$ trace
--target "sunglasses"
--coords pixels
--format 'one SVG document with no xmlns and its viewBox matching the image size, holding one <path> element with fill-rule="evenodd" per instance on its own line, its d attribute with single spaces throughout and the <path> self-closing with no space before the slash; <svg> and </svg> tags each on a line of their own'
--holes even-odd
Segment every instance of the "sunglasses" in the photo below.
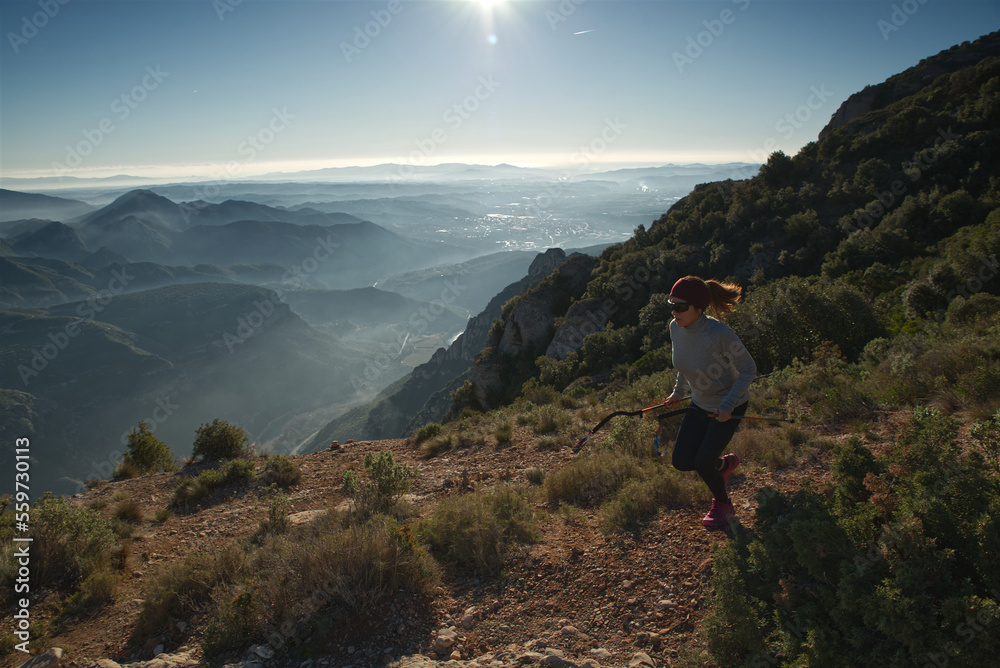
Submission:
<svg viewBox="0 0 1000 668">
<path fill-rule="evenodd" d="M 670 302 L 671 311 L 676 312 L 682 313 L 687 311 L 692 305 L 690 303 L 686 303 Z"/>
</svg>

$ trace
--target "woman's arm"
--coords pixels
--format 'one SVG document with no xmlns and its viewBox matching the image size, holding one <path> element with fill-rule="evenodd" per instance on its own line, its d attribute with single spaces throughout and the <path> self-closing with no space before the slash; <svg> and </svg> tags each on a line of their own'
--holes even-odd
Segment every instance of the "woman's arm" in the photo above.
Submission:
<svg viewBox="0 0 1000 668">
<path fill-rule="evenodd" d="M 722 354 L 733 366 L 738 371 L 738 376 L 719 408 L 726 409 L 730 414 L 742 397 L 748 396 L 750 385 L 757 375 L 757 367 L 751 356 L 736 334 L 729 327 L 723 339 L 723 347 Z"/>
</svg>

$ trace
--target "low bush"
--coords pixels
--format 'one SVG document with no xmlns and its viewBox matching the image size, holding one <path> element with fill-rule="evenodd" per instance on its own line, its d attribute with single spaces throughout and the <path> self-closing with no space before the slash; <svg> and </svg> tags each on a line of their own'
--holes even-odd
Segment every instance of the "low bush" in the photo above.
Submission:
<svg viewBox="0 0 1000 668">
<path fill-rule="evenodd" d="M 636 532 L 664 506 L 681 505 L 708 499 L 710 494 L 700 478 L 695 475 L 684 474 L 663 463 L 659 465 L 649 465 L 644 468 L 641 477 L 629 480 L 615 496 L 602 507 L 601 527 L 605 532 L 622 531 Z"/>
<path fill-rule="evenodd" d="M 174 491 L 174 495 L 171 504 L 172 507 L 188 506 L 199 503 L 209 493 L 210 489 L 203 484 L 198 478 L 186 477 L 179 482 Z"/>
<path fill-rule="evenodd" d="M 540 467 L 530 467 L 524 471 L 525 478 L 533 485 L 542 485 L 546 476 L 546 471 Z"/>
<path fill-rule="evenodd" d="M 513 426 L 509 420 L 505 420 L 493 431 L 493 435 L 497 442 L 501 444 L 508 443 L 513 439 Z"/>
<path fill-rule="evenodd" d="M 33 539 L 31 553 L 32 584 L 36 587 L 54 586 L 61 589 L 72 589 L 95 572 L 107 569 L 110 565 L 112 549 L 116 543 L 116 536 L 109 521 L 93 510 L 77 507 L 63 497 L 47 494 L 33 505 L 31 514 Z"/>
<path fill-rule="evenodd" d="M 442 433 L 444 427 L 440 424 L 435 422 L 425 424 L 414 433 L 413 437 L 415 444 L 419 444 Z"/>
<path fill-rule="evenodd" d="M 712 613 L 703 629 L 708 648 L 719 665 L 944 665 L 987 665 L 995 659 L 995 640 L 992 630 L 1000 620 L 1000 578 L 994 559 L 1000 544 L 1000 485 L 979 454 L 963 450 L 957 442 L 958 424 L 953 418 L 918 409 L 885 454 L 875 455 L 856 438 L 835 447 L 831 490 L 822 494 L 807 488 L 793 493 L 761 492 L 754 534 L 738 532 L 735 540 L 718 547 L 714 560 Z"/>
<path fill-rule="evenodd" d="M 429 543 L 434 551 L 450 562 L 481 574 L 497 574 L 513 546 L 537 540 L 537 527 L 531 504 L 517 491 L 507 486 L 490 491 L 473 493 L 444 499 L 419 527 L 420 536 Z"/>
<path fill-rule="evenodd" d="M 583 454 L 559 470 L 546 477 L 544 485 L 545 496 L 551 502 L 563 501 L 580 504 L 595 504 L 616 493 L 630 480 L 642 477 L 642 462 L 636 458 L 625 454 L 601 450 L 591 450 Z"/>
<path fill-rule="evenodd" d="M 268 459 L 264 471 L 262 475 L 264 484 L 269 485 L 274 484 L 281 488 L 287 488 L 299 483 L 302 477 L 302 472 L 299 466 L 285 455 L 278 455 Z"/>
<path fill-rule="evenodd" d="M 132 642 L 138 644 L 176 619 L 202 612 L 206 619 L 201 645 L 206 661 L 218 664 L 224 656 L 241 652 L 261 638 L 273 637 L 273 630 L 294 627 L 301 633 L 283 635 L 275 649 L 289 651 L 325 623 L 347 624 L 377 611 L 382 604 L 402 591 L 425 597 L 438 580 L 434 561 L 419 547 L 410 528 L 383 515 L 361 524 L 344 527 L 332 522 L 320 527 L 306 527 L 291 535 L 268 535 L 258 544 L 235 541 L 212 554 L 194 554 L 163 567 L 144 588 L 144 605 L 132 633 Z"/>
<path fill-rule="evenodd" d="M 196 435 L 193 445 L 192 458 L 196 461 L 200 459 L 209 460 L 223 460 L 252 457 L 254 453 L 246 432 L 241 428 L 216 418 L 209 424 L 202 424 L 196 431 Z"/>
<path fill-rule="evenodd" d="M 353 501 L 353 522 L 363 523 L 376 514 L 391 514 L 395 509 L 400 499 L 409 489 L 416 472 L 412 467 L 396 462 L 391 451 L 383 451 L 378 453 L 370 452 L 365 455 L 364 467 L 367 473 L 367 480 L 362 480 L 353 469 L 345 471 L 343 475 L 343 492 Z"/>
</svg>

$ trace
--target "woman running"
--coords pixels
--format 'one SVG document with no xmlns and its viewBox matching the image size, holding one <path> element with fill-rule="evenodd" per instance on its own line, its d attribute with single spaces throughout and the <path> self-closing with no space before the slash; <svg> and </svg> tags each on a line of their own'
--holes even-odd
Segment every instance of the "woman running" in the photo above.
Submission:
<svg viewBox="0 0 1000 668">
<path fill-rule="evenodd" d="M 728 479 L 740 462 L 736 454 L 722 455 L 739 425 L 738 417 L 745 414 L 749 398 L 749 387 L 757 373 L 756 364 L 733 330 L 720 320 L 740 301 L 741 289 L 739 285 L 689 276 L 676 281 L 669 294 L 673 318 L 669 326 L 672 348 L 672 361 L 677 374 L 675 387 L 665 402 L 670 407 L 690 395 L 695 409 L 686 414 L 679 429 L 672 457 L 672 466 L 681 471 L 697 471 L 713 494 L 711 509 L 702 521 L 705 526 L 723 526 L 735 518 L 735 511 L 727 492 Z M 715 317 L 705 314 L 710 307 Z"/>
</svg>

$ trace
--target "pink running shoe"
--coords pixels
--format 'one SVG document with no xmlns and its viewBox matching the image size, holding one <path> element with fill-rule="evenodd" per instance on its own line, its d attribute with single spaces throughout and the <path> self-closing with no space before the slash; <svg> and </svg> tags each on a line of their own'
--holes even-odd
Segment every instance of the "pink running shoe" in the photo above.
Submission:
<svg viewBox="0 0 1000 668">
<path fill-rule="evenodd" d="M 720 471 L 724 481 L 724 485 L 728 488 L 729 479 L 732 472 L 736 469 L 740 462 L 740 458 L 735 454 L 730 453 L 722 457 L 723 465 Z"/>
<path fill-rule="evenodd" d="M 720 502 L 713 498 L 711 508 L 707 515 L 702 520 L 703 525 L 707 527 L 718 527 L 726 525 L 735 518 L 735 509 L 731 503 Z"/>
</svg>

